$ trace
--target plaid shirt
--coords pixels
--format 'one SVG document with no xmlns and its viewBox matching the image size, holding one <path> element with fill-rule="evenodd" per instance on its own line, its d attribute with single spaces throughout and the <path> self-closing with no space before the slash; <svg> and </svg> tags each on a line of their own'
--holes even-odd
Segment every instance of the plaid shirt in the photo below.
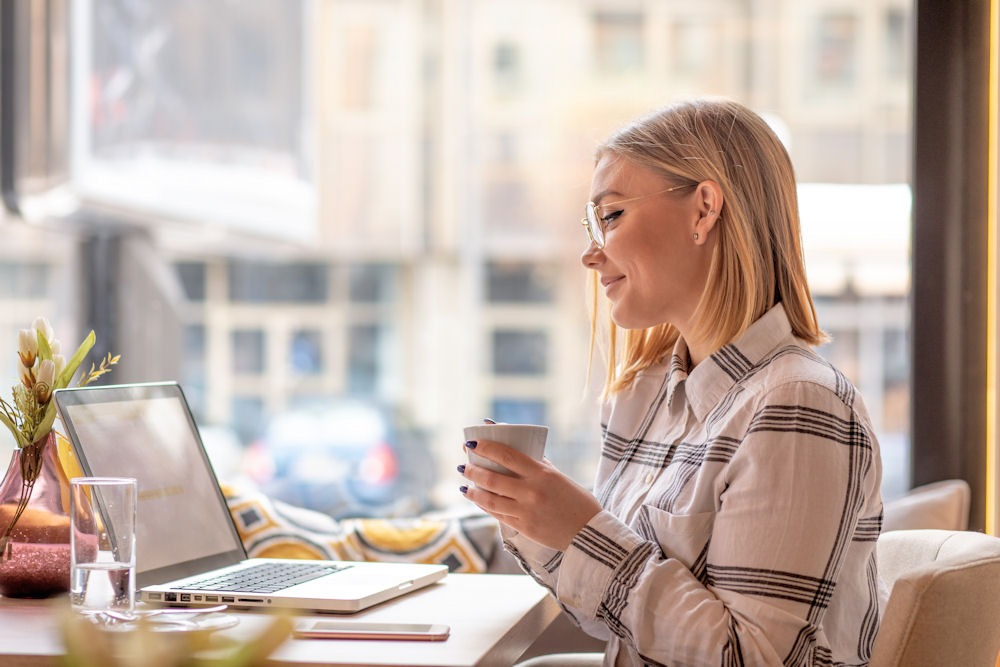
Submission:
<svg viewBox="0 0 1000 667">
<path fill-rule="evenodd" d="M 680 340 L 668 362 L 639 374 L 633 384 L 602 409 L 604 439 L 595 488 L 603 509 L 577 535 L 566 552 L 554 552 L 504 527 L 505 545 L 527 571 L 549 589 L 586 632 L 608 640 L 606 665 L 863 665 L 869 660 L 885 595 L 878 582 L 874 549 L 881 525 L 881 466 L 877 442 L 858 391 L 845 377 L 792 335 L 784 308 L 779 304 L 752 325 L 743 335 L 688 372 L 686 345 Z"/>
</svg>

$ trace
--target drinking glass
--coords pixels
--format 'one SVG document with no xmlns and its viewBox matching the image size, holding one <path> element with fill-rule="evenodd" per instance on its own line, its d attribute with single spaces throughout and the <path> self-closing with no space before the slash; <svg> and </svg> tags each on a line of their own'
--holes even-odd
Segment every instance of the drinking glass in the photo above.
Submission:
<svg viewBox="0 0 1000 667">
<path fill-rule="evenodd" d="M 74 608 L 84 613 L 97 613 L 107 611 L 130 613 L 134 610 L 135 584 L 135 543 L 137 484 L 135 478 L 101 477 L 80 477 L 71 479 L 71 538 L 70 599 Z"/>
</svg>

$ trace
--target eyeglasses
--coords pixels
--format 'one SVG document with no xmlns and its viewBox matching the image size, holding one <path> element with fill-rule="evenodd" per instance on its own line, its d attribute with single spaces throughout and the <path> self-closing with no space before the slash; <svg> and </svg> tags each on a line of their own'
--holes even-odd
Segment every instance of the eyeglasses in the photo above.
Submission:
<svg viewBox="0 0 1000 667">
<path fill-rule="evenodd" d="M 640 196 L 599 205 L 591 201 L 586 204 L 585 211 L 585 217 L 581 219 L 581 223 L 586 229 L 591 242 L 599 249 L 603 249 L 606 243 L 605 228 L 607 221 L 600 216 L 599 209 L 619 204 L 635 201 L 697 185 L 696 182 L 675 186 L 659 191 Z"/>
</svg>

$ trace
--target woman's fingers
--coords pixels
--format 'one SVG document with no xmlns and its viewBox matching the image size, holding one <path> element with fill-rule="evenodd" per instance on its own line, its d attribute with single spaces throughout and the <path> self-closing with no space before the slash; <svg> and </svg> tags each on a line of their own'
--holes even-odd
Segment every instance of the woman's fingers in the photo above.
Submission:
<svg viewBox="0 0 1000 667">
<path fill-rule="evenodd" d="M 467 441 L 464 446 L 468 451 L 499 465 L 517 475 L 521 475 L 531 471 L 538 463 L 535 459 L 503 443 L 489 440 Z"/>
</svg>

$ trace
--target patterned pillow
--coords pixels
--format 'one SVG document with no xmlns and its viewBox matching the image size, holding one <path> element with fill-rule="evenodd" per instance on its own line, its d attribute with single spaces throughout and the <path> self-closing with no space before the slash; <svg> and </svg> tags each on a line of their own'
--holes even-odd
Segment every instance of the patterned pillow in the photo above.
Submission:
<svg viewBox="0 0 1000 667">
<path fill-rule="evenodd" d="M 238 531 L 248 555 L 254 557 L 439 563 L 448 565 L 451 572 L 468 573 L 485 572 L 498 549 L 498 531 L 496 521 L 485 515 L 436 518 L 430 515 L 404 519 L 351 519 L 338 521 L 327 515 L 272 499 L 260 492 L 246 490 L 222 483 L 221 487 Z"/>
</svg>

